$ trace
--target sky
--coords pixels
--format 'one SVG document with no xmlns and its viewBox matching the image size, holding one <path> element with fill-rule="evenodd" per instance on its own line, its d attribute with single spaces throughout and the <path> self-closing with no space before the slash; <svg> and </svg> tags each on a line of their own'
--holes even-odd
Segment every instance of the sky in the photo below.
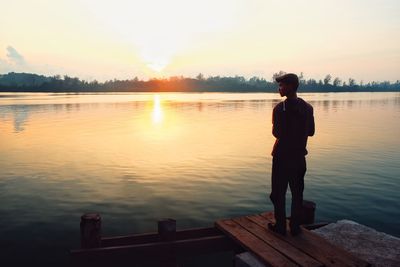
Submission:
<svg viewBox="0 0 400 267">
<path fill-rule="evenodd" d="M 294 0 L 290 1 L 274 0 L 170 0 L 114 0 L 110 1 L 96 0 L 0 0 L 0 74 L 15 72 L 29 72 L 47 75 L 68 75 L 90 80 L 123 79 L 180 76 L 194 77 L 199 73 L 209 76 L 228 76 L 239 75 L 247 77 L 258 76 L 270 80 L 273 73 L 281 71 L 303 73 L 306 78 L 321 79 L 327 74 L 344 79 L 353 78 L 357 81 L 395 81 L 400 79 L 400 0 Z"/>
</svg>

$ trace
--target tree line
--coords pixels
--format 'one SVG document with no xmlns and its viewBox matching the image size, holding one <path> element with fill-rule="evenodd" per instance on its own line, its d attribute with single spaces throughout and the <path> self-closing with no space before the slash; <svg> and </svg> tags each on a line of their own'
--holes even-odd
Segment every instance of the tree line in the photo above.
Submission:
<svg viewBox="0 0 400 267">
<path fill-rule="evenodd" d="M 108 80 L 103 82 L 82 80 L 76 77 L 64 76 L 57 75 L 53 76 L 46 76 L 28 73 L 19 73 L 11 72 L 7 74 L 0 75 L 0 91 L 3 92 L 276 92 L 278 85 L 274 82 L 274 78 L 285 73 L 281 71 L 274 74 L 270 80 L 260 77 L 252 77 L 247 79 L 242 76 L 214 76 L 206 77 L 200 73 L 194 78 L 179 76 L 159 79 L 155 78 L 147 80 L 142 80 L 137 78 L 122 80 Z M 322 79 L 305 79 L 302 72 L 299 76 L 300 87 L 299 91 L 304 92 L 363 92 L 378 91 L 382 92 L 391 91 L 400 91 L 400 81 L 392 82 L 387 81 L 362 83 L 350 78 L 347 80 L 343 80 L 338 77 L 333 77 L 329 74 Z"/>
</svg>

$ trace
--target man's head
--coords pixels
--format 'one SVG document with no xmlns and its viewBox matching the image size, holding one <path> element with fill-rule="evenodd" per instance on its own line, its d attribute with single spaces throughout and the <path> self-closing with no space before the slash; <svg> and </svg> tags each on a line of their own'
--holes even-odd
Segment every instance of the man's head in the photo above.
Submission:
<svg viewBox="0 0 400 267">
<path fill-rule="evenodd" d="M 274 80 L 279 84 L 279 92 L 282 97 L 285 96 L 289 96 L 296 95 L 297 89 L 299 85 L 299 80 L 297 75 L 292 73 L 288 73 L 278 77 Z"/>
</svg>

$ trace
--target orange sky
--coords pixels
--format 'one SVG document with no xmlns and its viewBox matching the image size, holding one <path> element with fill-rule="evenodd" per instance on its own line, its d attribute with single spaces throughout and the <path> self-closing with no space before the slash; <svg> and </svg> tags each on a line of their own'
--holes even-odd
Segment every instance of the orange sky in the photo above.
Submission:
<svg viewBox="0 0 400 267">
<path fill-rule="evenodd" d="M 206 75 L 227 75 L 262 76 L 268 79 L 277 71 L 304 72 L 307 78 L 321 78 L 328 73 L 345 79 L 352 77 L 358 81 L 387 80 L 394 81 L 399 79 L 400 61 L 400 2 L 393 0 L 374 1 L 370 0 L 325 0 L 295 0 L 291 1 L 263 0 L 205 0 L 201 1 L 185 0 L 158 1 L 154 0 L 140 1 L 117 0 L 111 1 L 77 0 L 59 1 L 41 0 L 36 1 L 14 0 L 2 1 L 0 21 L 0 74 L 11 71 L 40 73 L 47 75 L 66 74 L 91 80 L 96 79 L 165 77 L 175 75 L 195 76 L 200 72 Z"/>
</svg>

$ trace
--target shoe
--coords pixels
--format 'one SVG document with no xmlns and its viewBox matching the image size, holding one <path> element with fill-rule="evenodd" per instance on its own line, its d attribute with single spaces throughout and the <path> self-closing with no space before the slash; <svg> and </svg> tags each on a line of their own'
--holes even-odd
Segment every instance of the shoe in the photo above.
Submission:
<svg viewBox="0 0 400 267">
<path fill-rule="evenodd" d="M 292 236 L 296 236 L 301 233 L 301 228 L 298 226 L 294 226 L 296 227 L 291 227 L 290 230 L 290 232 Z"/>
<path fill-rule="evenodd" d="M 268 223 L 267 225 L 268 229 L 272 231 L 281 235 L 286 235 L 286 229 L 282 227 L 277 226 L 277 225 L 272 223 Z"/>
</svg>

